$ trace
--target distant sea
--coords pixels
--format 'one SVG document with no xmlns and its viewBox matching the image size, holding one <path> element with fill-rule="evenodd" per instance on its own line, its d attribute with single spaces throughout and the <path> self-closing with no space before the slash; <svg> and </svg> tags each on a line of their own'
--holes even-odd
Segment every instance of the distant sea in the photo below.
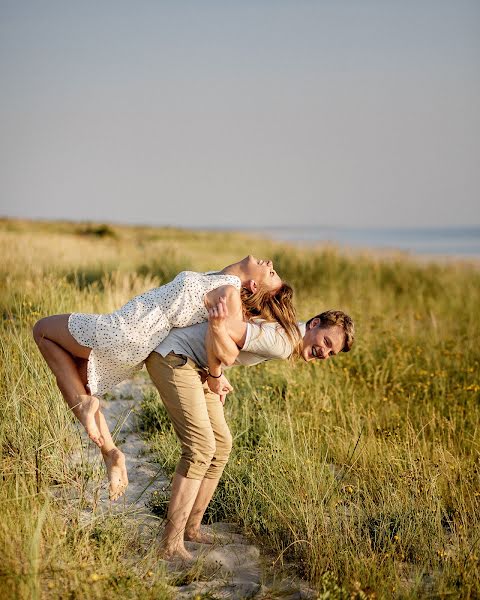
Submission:
<svg viewBox="0 0 480 600">
<path fill-rule="evenodd" d="M 430 255 L 465 258 L 480 258 L 480 226 L 464 227 L 422 228 L 354 228 L 326 227 L 308 225 L 304 226 L 282 226 L 262 228 L 234 228 L 243 232 L 261 235 L 276 240 L 305 245 L 325 243 L 331 243 L 341 246 L 354 249 L 371 249 L 391 251 L 399 250 L 421 255 Z"/>
</svg>

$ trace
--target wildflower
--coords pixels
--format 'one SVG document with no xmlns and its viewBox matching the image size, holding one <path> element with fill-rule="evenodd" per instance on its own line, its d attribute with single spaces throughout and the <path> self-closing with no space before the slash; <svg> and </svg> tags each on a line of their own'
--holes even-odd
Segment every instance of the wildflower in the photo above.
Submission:
<svg viewBox="0 0 480 600">
<path fill-rule="evenodd" d="M 92 573 L 90 576 L 90 581 L 95 582 L 100 580 L 100 576 L 96 573 Z"/>
</svg>

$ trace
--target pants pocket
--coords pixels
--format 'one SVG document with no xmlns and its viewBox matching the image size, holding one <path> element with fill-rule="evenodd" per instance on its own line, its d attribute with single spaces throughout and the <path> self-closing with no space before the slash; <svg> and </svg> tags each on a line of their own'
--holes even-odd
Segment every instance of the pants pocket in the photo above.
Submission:
<svg viewBox="0 0 480 600">
<path fill-rule="evenodd" d="M 175 354 L 174 352 L 170 352 L 165 358 L 165 360 L 170 367 L 175 368 L 180 368 L 184 366 L 187 362 L 187 357 L 183 355 Z"/>
</svg>

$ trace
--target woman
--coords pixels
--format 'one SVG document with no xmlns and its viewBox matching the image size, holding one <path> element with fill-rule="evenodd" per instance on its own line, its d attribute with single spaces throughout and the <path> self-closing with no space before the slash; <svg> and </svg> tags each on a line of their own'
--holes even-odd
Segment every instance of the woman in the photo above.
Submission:
<svg viewBox="0 0 480 600">
<path fill-rule="evenodd" d="M 89 437 L 101 448 L 110 478 L 112 499 L 116 499 L 128 482 L 124 465 L 124 456 L 114 445 L 105 420 L 99 408 L 99 401 L 96 395 L 103 393 L 138 370 L 152 350 L 165 338 L 172 327 L 185 327 L 208 320 L 208 306 L 215 305 L 223 295 L 231 296 L 232 289 L 241 294 L 245 320 L 254 316 L 277 320 L 292 338 L 296 335 L 295 314 L 291 301 L 292 295 L 291 289 L 276 273 L 270 260 L 258 260 L 250 255 L 241 261 L 228 266 L 219 272 L 207 273 L 181 272 L 172 282 L 135 297 L 117 311 L 106 315 L 76 313 L 46 317 L 36 323 L 33 332 L 34 338 L 43 356 L 56 377 L 59 388 L 69 407 L 85 428 Z M 116 485 L 112 486 L 119 479 L 122 484 Z"/>
</svg>

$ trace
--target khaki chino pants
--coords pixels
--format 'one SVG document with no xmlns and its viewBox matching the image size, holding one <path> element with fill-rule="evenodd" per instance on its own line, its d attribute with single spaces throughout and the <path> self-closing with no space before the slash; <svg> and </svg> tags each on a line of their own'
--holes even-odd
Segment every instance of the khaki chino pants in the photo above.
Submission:
<svg viewBox="0 0 480 600">
<path fill-rule="evenodd" d="M 184 356 L 171 353 L 165 357 L 153 351 L 146 360 L 147 370 L 160 395 L 173 424 L 174 429 L 181 444 L 182 454 L 176 472 L 184 477 L 200 480 L 204 478 L 213 479 L 220 478 L 232 448 L 232 437 L 224 416 L 224 411 L 218 395 L 212 393 L 207 386 L 205 372 L 190 359 Z"/>
</svg>

